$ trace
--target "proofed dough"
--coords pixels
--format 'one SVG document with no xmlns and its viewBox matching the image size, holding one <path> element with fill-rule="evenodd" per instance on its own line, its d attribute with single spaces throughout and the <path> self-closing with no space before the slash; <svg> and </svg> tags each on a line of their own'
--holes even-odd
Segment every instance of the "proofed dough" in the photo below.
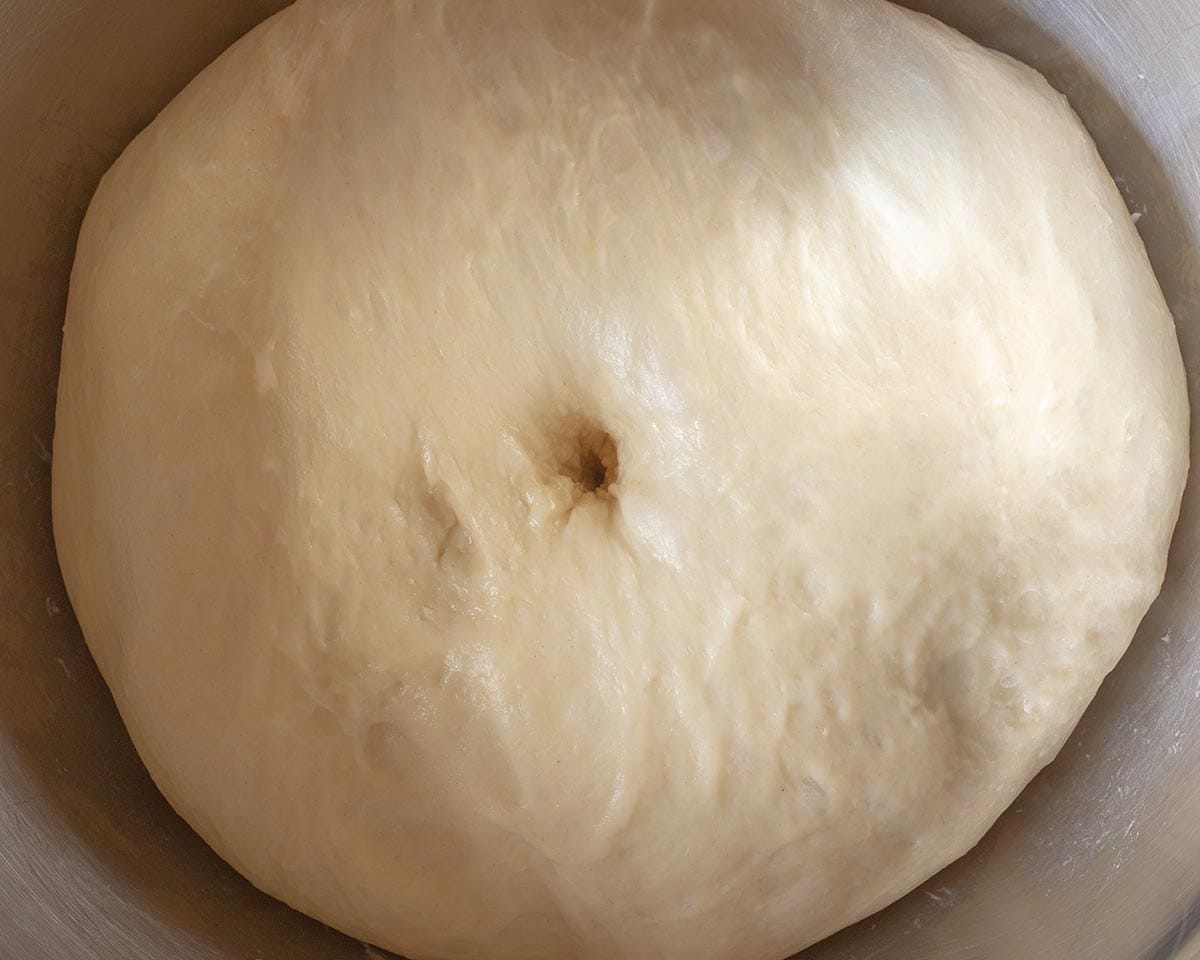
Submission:
<svg viewBox="0 0 1200 960">
<path fill-rule="evenodd" d="M 86 637 L 150 772 L 171 802 L 219 853 L 263 889 L 349 933 L 416 958 L 481 960 L 776 960 L 891 901 L 970 847 L 1060 745 L 1127 644 L 1160 583 L 1186 470 L 1187 401 L 1173 325 L 1123 202 L 1071 108 L 1034 72 L 927 19 L 875 0 L 495 0 L 303 0 L 246 36 L 176 98 L 105 176 L 81 232 L 66 325 L 54 460 L 55 527 L 64 575 Z"/>
</svg>

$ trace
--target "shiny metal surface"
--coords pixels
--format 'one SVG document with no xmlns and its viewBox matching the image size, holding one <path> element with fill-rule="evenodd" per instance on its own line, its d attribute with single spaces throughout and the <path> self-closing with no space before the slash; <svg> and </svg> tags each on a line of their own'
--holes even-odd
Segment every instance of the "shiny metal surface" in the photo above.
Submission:
<svg viewBox="0 0 1200 960">
<path fill-rule="evenodd" d="M 96 181 L 125 144 L 183 84 L 232 40 L 281 5 L 278 0 L 0 0 L 0 960 L 337 960 L 385 955 L 335 933 L 258 893 L 219 860 L 166 806 L 140 765 L 79 634 L 56 570 L 49 513 L 49 459 L 61 323 L 76 230 Z M 1060 758 L 1034 782 L 975 851 L 898 904 L 805 953 L 807 960 L 1200 960 L 1200 469 L 1194 466 L 1163 595 Z M 980 40 L 1039 66 L 1079 109 L 1126 194 L 1176 317 L 1197 412 L 1200 404 L 1200 2 L 1188 0 L 910 0 Z"/>
</svg>

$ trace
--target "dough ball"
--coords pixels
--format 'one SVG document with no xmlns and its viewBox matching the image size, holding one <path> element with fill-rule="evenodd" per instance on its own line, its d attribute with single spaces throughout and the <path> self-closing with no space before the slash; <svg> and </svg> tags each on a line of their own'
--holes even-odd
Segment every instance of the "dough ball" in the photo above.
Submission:
<svg viewBox="0 0 1200 960">
<path fill-rule="evenodd" d="M 1075 115 L 1036 73 L 927 19 L 875 0 L 442 0 L 301 0 L 235 45 L 173 101 L 105 176 L 82 229 L 66 321 L 54 470 L 55 527 L 64 574 L 84 632 L 146 765 L 170 802 L 220 854 L 264 890 L 345 931 L 416 959 L 479 960 L 776 960 L 885 905 L 968 849 L 1056 751 L 1125 647 L 1160 584 L 1187 465 L 1185 381 L 1171 320 L 1121 199 Z"/>
</svg>

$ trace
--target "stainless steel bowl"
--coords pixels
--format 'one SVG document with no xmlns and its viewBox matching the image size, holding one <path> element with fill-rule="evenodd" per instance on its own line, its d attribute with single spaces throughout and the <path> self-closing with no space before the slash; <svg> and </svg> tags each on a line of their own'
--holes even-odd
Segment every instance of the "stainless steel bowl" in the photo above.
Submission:
<svg viewBox="0 0 1200 960">
<path fill-rule="evenodd" d="M 51 536 L 49 478 L 60 330 L 77 227 L 98 179 L 126 143 L 185 82 L 242 32 L 283 4 L 275 0 L 0 0 L 0 959 L 12 960 L 333 960 L 385 955 L 301 916 L 254 890 L 216 857 L 168 808 L 141 767 L 81 638 L 58 574 Z M 1059 759 L 1030 786 L 975 851 L 893 907 L 808 951 L 805 960 L 1200 960 L 1200 470 L 1194 465 L 1163 594 Z M 1175 315 L 1196 409 L 1200 407 L 1200 6 L 1199 0 L 912 0 L 969 35 L 1037 66 L 1073 100 L 1126 194 Z"/>
</svg>

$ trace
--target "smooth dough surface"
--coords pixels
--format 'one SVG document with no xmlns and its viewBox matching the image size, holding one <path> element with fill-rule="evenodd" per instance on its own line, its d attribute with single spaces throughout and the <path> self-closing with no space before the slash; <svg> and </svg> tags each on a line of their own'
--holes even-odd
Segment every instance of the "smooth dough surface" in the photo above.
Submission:
<svg viewBox="0 0 1200 960">
<path fill-rule="evenodd" d="M 1034 72 L 927 19 L 875 0 L 648 0 L 644 2 L 301 0 L 235 45 L 164 110 L 104 179 L 82 229 L 69 303 L 54 454 L 55 527 L 63 570 L 82 627 L 146 764 L 166 796 L 212 846 L 261 888 L 349 933 L 416 958 L 475 960 L 777 960 L 891 901 L 968 849 L 1058 748 L 1127 644 L 1160 583 L 1186 471 L 1187 403 L 1173 324 L 1119 194 L 1069 105 Z"/>
</svg>

